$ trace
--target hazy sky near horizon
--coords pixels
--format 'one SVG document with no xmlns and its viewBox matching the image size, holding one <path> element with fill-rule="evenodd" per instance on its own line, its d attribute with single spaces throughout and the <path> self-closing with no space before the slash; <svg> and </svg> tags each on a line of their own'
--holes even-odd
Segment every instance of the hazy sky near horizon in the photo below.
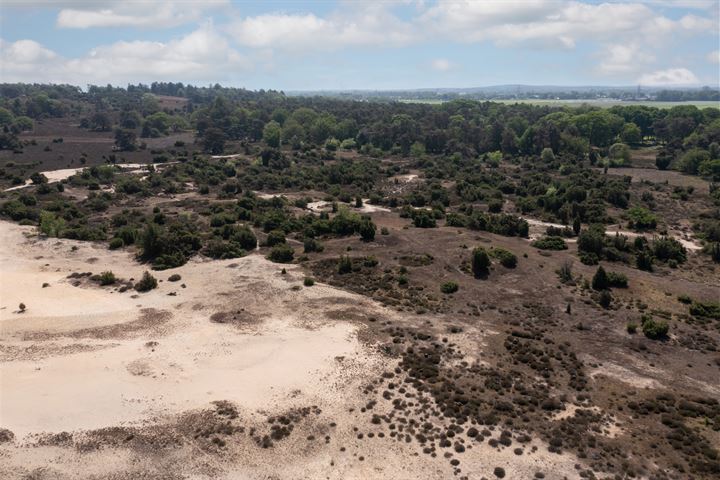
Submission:
<svg viewBox="0 0 720 480">
<path fill-rule="evenodd" d="M 38 82 L 121 85 L 159 81 L 179 81 L 201 85 L 212 83 L 256 89 L 308 90 L 331 89 L 392 89 L 438 87 L 466 87 L 507 84 L 556 85 L 708 85 L 716 87 L 720 84 L 720 0 L 571 1 L 561 0 L 484 0 L 284 1 L 257 2 L 222 0 L 186 1 L 160 0 L 156 1 L 0 0 L 0 82 Z"/>
</svg>

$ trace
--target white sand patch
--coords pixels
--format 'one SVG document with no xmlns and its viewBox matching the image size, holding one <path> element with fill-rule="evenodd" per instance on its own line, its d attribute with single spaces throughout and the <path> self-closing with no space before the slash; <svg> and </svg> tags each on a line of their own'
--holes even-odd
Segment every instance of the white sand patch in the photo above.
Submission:
<svg viewBox="0 0 720 480">
<path fill-rule="evenodd" d="M 39 349 L 67 338 L 107 347 L 93 350 L 32 360 L 5 358 L 2 364 L 1 424 L 21 438 L 32 433 L 95 428 L 144 421 L 204 406 L 217 399 L 231 400 L 248 409 L 279 407 L 292 392 L 331 400 L 336 393 L 324 383 L 342 366 L 335 357 L 360 358 L 366 354 L 354 335 L 358 327 L 347 322 L 329 321 L 305 302 L 331 302 L 350 295 L 322 285 L 298 291 L 290 289 L 303 278 L 288 267 L 288 275 L 280 275 L 278 266 L 257 255 L 219 262 L 197 259 L 171 272 L 153 272 L 161 280 L 176 272 L 182 275 L 182 282 L 163 282 L 158 289 L 133 298 L 135 291 L 120 293 L 106 287 L 72 286 L 65 277 L 72 272 L 112 270 L 119 278 L 139 278 L 145 267 L 136 263 L 129 252 L 107 250 L 104 246 L 91 243 L 23 236 L 34 229 L 0 222 L 0 299 L 0 346 L 5 350 L 31 348 Z M 214 312 L 241 312 L 248 325 L 214 322 L 209 319 Z M 27 305 L 26 313 L 15 313 L 21 300 Z M 146 345 L 148 341 L 158 342 L 151 348 Z"/>
</svg>

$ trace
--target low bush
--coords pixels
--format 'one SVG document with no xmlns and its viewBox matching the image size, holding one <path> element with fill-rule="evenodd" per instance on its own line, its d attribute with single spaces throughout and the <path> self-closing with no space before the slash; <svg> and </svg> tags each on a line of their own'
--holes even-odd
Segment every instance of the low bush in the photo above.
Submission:
<svg viewBox="0 0 720 480">
<path fill-rule="evenodd" d="M 453 281 L 449 281 L 444 283 L 443 283 L 440 288 L 441 292 L 445 294 L 450 294 L 454 293 L 458 291 L 459 287 L 457 283 Z"/>
<path fill-rule="evenodd" d="M 720 319 L 720 303 L 716 302 L 707 302 L 693 301 L 690 307 L 689 312 L 691 315 L 716 319 Z"/>
<path fill-rule="evenodd" d="M 124 241 L 120 238 L 115 237 L 110 240 L 109 245 L 109 249 L 113 250 L 121 248 L 124 246 Z"/>
<path fill-rule="evenodd" d="M 493 248 L 491 251 L 491 255 L 499 261 L 504 267 L 509 268 L 515 268 L 517 265 L 517 256 L 511 252 L 505 249 L 499 248 Z"/>
<path fill-rule="evenodd" d="M 104 286 L 114 284 L 117 280 L 113 272 L 111 271 L 104 271 L 99 275 L 99 279 L 98 280 L 100 284 L 100 285 Z"/>
<path fill-rule="evenodd" d="M 669 329 L 669 325 L 664 320 L 656 321 L 652 316 L 648 315 L 642 315 L 642 330 L 644 334 L 647 338 L 654 339 L 659 339 L 664 338 L 667 336 Z"/>
<path fill-rule="evenodd" d="M 140 281 L 136 283 L 134 287 L 136 291 L 141 292 L 146 292 L 151 290 L 157 288 L 158 283 L 155 277 L 151 275 L 148 271 L 145 271 Z"/>
<path fill-rule="evenodd" d="M 315 284 L 315 280 L 313 278 L 309 277 L 305 277 L 303 281 L 304 286 L 309 287 L 314 285 Z"/>
<path fill-rule="evenodd" d="M 269 254 L 267 258 L 272 261 L 276 263 L 289 263 L 293 261 L 294 255 L 294 249 L 285 243 L 283 243 L 273 247 Z"/>
<path fill-rule="evenodd" d="M 168 279 L 168 281 L 172 282 L 176 282 L 180 280 L 181 280 L 181 275 L 177 274 L 172 274 Z"/>
<path fill-rule="evenodd" d="M 532 246 L 539 249 L 546 250 L 565 250 L 568 248 L 566 242 L 562 237 L 554 236 L 545 236 L 532 242 Z"/>
</svg>

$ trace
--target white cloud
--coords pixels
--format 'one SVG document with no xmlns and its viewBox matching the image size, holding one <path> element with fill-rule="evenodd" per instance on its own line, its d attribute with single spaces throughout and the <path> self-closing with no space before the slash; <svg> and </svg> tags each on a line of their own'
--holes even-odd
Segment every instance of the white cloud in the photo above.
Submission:
<svg viewBox="0 0 720 480">
<path fill-rule="evenodd" d="M 714 50 L 716 51 L 709 52 L 707 55 L 707 60 L 711 63 L 716 64 L 720 64 L 720 50 Z"/>
<path fill-rule="evenodd" d="M 623 74 L 640 70 L 646 64 L 655 60 L 654 56 L 643 52 L 639 46 L 635 44 L 615 44 L 606 46 L 603 56 L 603 59 L 597 68 L 600 73 L 610 75 Z"/>
<path fill-rule="evenodd" d="M 411 24 L 402 21 L 394 16 L 382 4 L 355 8 L 348 12 L 336 13 L 323 18 L 311 13 L 301 14 L 272 13 L 251 17 L 247 17 L 231 23 L 225 30 L 241 45 L 254 48 L 274 48 L 279 50 L 308 52 L 316 50 L 325 51 L 357 46 L 401 46 L 410 44 L 419 39 L 418 32 L 414 30 Z"/>
<path fill-rule="evenodd" d="M 655 12 L 647 6 L 640 3 L 610 3 L 592 4 L 575 1 L 540 0 L 510 0 L 502 2 L 481 2 L 470 0 L 440 0 L 437 5 L 427 10 L 420 18 L 420 22 L 429 30 L 456 41 L 471 42 L 490 40 L 499 45 L 511 45 L 521 43 L 532 43 L 535 47 L 539 41 L 544 46 L 572 48 L 581 40 L 617 41 L 619 37 L 639 39 L 657 39 L 673 31 L 685 30 L 695 32 L 714 29 L 712 20 L 694 15 L 687 15 L 677 22 Z"/>
<path fill-rule="evenodd" d="M 78 85 L 110 83 L 120 85 L 130 82 L 147 82 L 159 80 L 172 81 L 220 81 L 231 78 L 239 72 L 246 72 L 253 68 L 253 62 L 229 46 L 226 39 L 215 31 L 213 25 L 209 23 L 183 37 L 166 42 L 136 41 L 123 41 L 94 48 L 85 55 L 77 58 L 67 59 L 32 41 L 22 40 L 12 43 L 0 42 L 0 58 L 3 66 L 0 76 L 3 82 L 28 81 L 59 83 L 70 83 Z"/>
<path fill-rule="evenodd" d="M 431 63 L 431 68 L 436 71 L 445 72 L 453 68 L 453 64 L 448 60 L 443 58 L 434 59 Z"/>
<path fill-rule="evenodd" d="M 670 68 L 672 69 L 661 70 L 642 75 L 636 82 L 642 85 L 652 86 L 673 85 L 695 85 L 700 83 L 698 79 L 693 72 L 685 68 Z"/>
<path fill-rule="evenodd" d="M 58 27 L 83 29 L 97 27 L 146 27 L 154 28 L 171 27 L 197 21 L 208 10 L 229 4 L 227 0 L 182 1 L 172 0 L 164 0 L 152 2 L 113 1 L 107 2 L 67 2 L 67 7 L 60 10 L 57 20 Z M 55 1 L 54 6 L 61 3 Z"/>
</svg>

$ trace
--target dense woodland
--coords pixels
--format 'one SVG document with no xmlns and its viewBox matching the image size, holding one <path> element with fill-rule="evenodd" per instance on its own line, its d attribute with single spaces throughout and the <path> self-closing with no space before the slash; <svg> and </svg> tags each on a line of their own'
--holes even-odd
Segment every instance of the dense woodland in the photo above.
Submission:
<svg viewBox="0 0 720 480">
<path fill-rule="evenodd" d="M 114 133 L 116 151 L 75 177 L 66 184 L 91 188 L 90 198 L 74 203 L 60 195 L 63 184 L 49 186 L 37 171 L 29 178 L 38 186 L 33 193 L 22 190 L 2 204 L 2 214 L 18 221 L 39 222 L 45 230 L 59 236 L 89 240 L 111 240 L 114 247 L 144 241 L 142 256 L 160 269 L 180 265 L 198 250 L 214 257 L 238 256 L 255 244 L 253 232 L 234 223 L 245 220 L 269 233 L 293 234 L 313 250 L 315 238 L 325 235 L 375 235 L 371 220 L 334 205 L 333 215 L 293 214 L 291 210 L 305 205 L 257 198 L 252 191 L 312 190 L 322 192 L 330 202 L 368 202 L 397 209 L 418 228 L 433 228 L 442 220 L 449 225 L 513 236 L 527 236 L 528 224 L 521 216 L 532 215 L 568 225 L 550 232 L 549 248 L 563 244 L 562 236 L 578 236 L 582 262 L 593 264 L 602 259 L 637 264 L 638 268 L 651 269 L 653 261 L 683 262 L 684 248 L 665 236 L 651 243 L 604 236 L 604 225 L 625 221 L 636 230 L 664 234 L 652 191 L 632 198 L 629 177 L 608 176 L 608 169 L 632 165 L 632 149 L 657 145 L 656 166 L 720 181 L 720 112 L 717 108 L 624 106 L 608 108 L 517 105 L 458 100 L 438 105 L 389 102 L 349 101 L 319 97 L 287 97 L 281 92 L 155 83 L 124 88 L 91 86 L 85 92 L 73 86 L 2 85 L 0 148 L 23 152 L 23 133 L 46 119 L 72 117 L 83 130 Z M 195 209 L 211 228 L 190 217 L 168 218 L 158 211 L 150 215 L 128 208 L 108 216 L 111 205 L 128 205 L 127 198 L 180 193 L 190 181 L 204 196 L 238 200 L 235 204 L 198 204 Z M 194 146 L 178 140 L 173 147 L 151 152 L 156 163 L 178 162 L 141 178 L 121 174 L 112 164 L 122 162 L 124 152 L 147 149 L 146 140 L 188 131 L 194 132 Z M 706 242 L 706 254 L 720 260 L 720 187 L 710 184 L 714 208 L 693 219 L 696 234 Z M 385 187 L 389 178 L 412 169 L 421 171 L 425 181 L 409 191 L 389 195 Z M 0 173 L 11 185 L 19 185 L 28 178 L 8 167 Z M 209 155 L 239 153 L 237 158 L 211 159 Z M 680 188 L 672 194 L 687 198 L 693 191 Z M 116 184 L 115 193 L 100 190 L 101 185 Z M 173 98 L 169 108 L 162 98 Z"/>
</svg>

